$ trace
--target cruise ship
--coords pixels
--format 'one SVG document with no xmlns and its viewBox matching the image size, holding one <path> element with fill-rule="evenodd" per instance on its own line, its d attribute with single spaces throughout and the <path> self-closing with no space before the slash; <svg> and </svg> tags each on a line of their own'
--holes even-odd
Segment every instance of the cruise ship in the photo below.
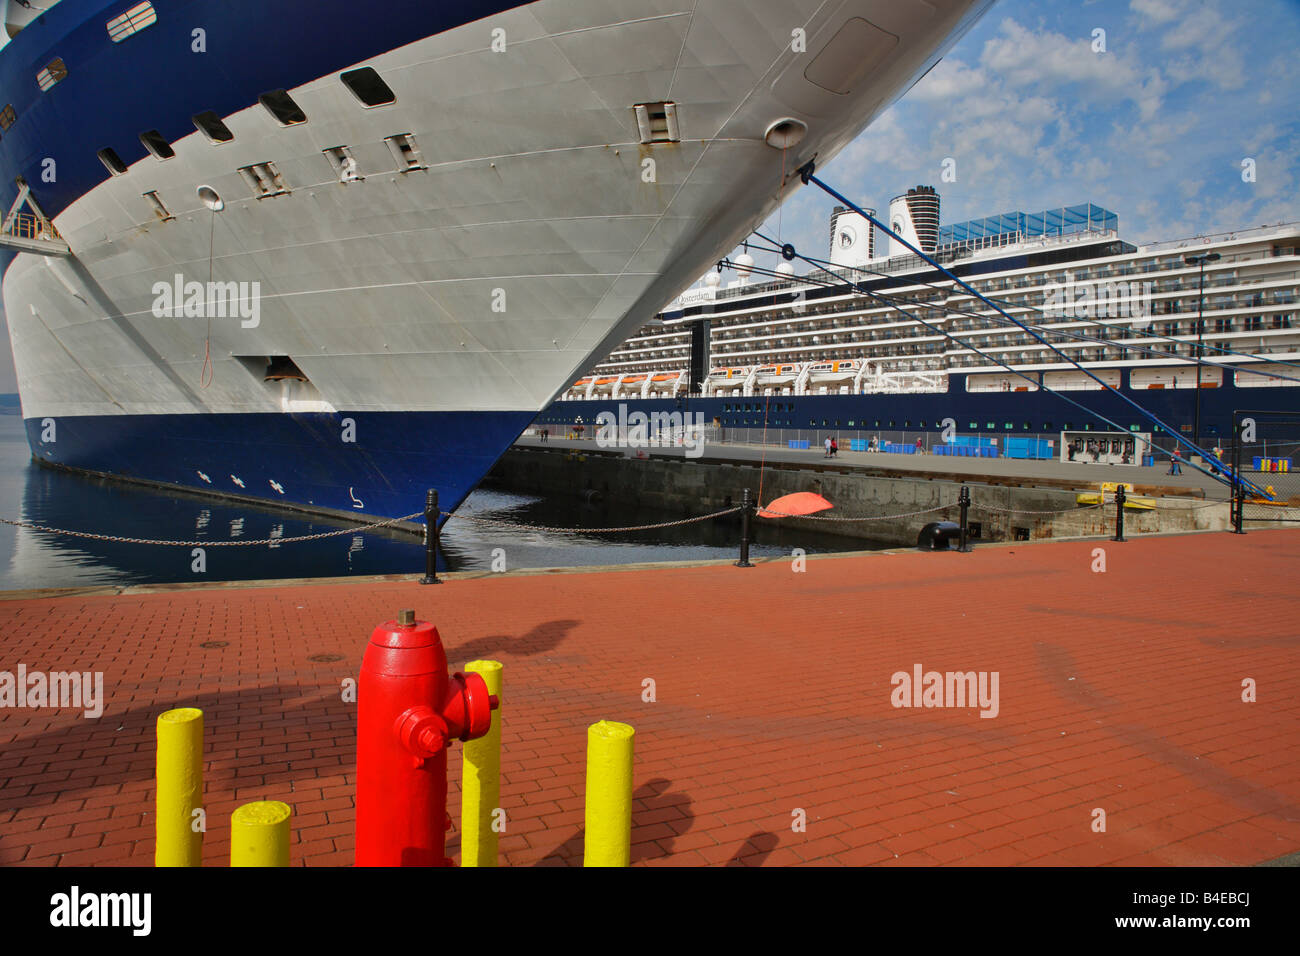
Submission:
<svg viewBox="0 0 1300 956">
<path fill-rule="evenodd" d="M 664 302 L 742 240 L 800 184 L 795 169 L 813 159 L 820 168 L 923 75 L 990 5 L 991 0 L 477 0 L 455 3 L 397 0 L 9 0 L 4 11 L 9 42 L 0 52 L 0 173 L 8 209 L 0 235 L 3 300 L 29 441 L 37 462 L 81 471 L 323 511 L 396 517 L 421 510 L 429 487 L 453 510 L 516 437 L 579 376 L 653 317 Z"/>
<path fill-rule="evenodd" d="M 1118 214 L 1090 202 L 1030 213 L 1017 211 L 941 226 L 938 190 L 922 185 L 894 198 L 881 222 L 1033 331 L 1013 323 L 858 213 L 836 206 L 830 221 L 830 249 L 799 250 L 810 262 L 802 276 L 783 258 L 774 269 L 760 270 L 749 251 L 727 259 L 579 379 L 538 420 L 539 429 L 592 421 L 621 404 L 650 414 L 683 408 L 722 429 L 813 430 L 817 439 L 908 434 L 907 442 L 938 443 L 942 431 L 980 433 L 996 444 L 1000 436 L 1042 435 L 1043 458 L 1061 452 L 1047 437 L 1070 431 L 1128 432 L 1154 436 L 1154 446 L 1169 449 L 1175 441 L 1157 421 L 1206 448 L 1229 441 L 1234 409 L 1300 410 L 1300 223 L 1253 226 L 1231 233 L 1136 245 L 1121 239 Z"/>
</svg>

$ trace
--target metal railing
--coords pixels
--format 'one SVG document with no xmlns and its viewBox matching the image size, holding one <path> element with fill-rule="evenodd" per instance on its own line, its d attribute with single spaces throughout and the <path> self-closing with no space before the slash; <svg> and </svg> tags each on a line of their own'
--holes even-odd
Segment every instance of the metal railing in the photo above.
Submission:
<svg viewBox="0 0 1300 956">
<path fill-rule="evenodd" d="M 5 225 L 4 235 L 22 239 L 35 240 L 55 240 L 62 241 L 62 237 L 52 222 L 27 212 L 18 212 L 9 218 Z"/>
</svg>

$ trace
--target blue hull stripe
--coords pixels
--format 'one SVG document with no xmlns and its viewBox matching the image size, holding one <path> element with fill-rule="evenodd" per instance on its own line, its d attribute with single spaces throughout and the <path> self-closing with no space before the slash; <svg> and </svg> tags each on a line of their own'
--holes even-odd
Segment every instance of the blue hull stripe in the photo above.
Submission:
<svg viewBox="0 0 1300 956">
<path fill-rule="evenodd" d="M 537 424 L 570 425 L 579 415 L 589 430 L 602 410 L 618 416 L 618 406 L 626 403 L 628 410 L 702 413 L 706 424 L 717 418 L 724 427 L 763 427 L 765 402 L 769 428 L 941 431 L 943 419 L 952 417 L 960 434 L 974 430 L 1015 435 L 1063 430 L 1068 423 L 1072 429 L 1114 430 L 1101 420 L 1047 392 L 966 392 L 965 376 L 953 375 L 947 393 L 777 396 L 710 398 L 626 400 L 596 399 L 553 403 L 536 418 Z M 1229 381 L 1217 388 L 1201 390 L 1202 439 L 1230 439 L 1233 410 L 1264 407 L 1300 413 L 1300 387 L 1239 389 Z M 1131 390 L 1124 375 L 1124 394 L 1190 435 L 1194 414 L 1195 391 L 1189 389 Z M 1115 394 L 1099 391 L 1069 391 L 1069 397 L 1121 425 L 1137 425 L 1140 432 L 1152 431 L 1151 425 Z"/>
<path fill-rule="evenodd" d="M 438 489 L 441 509 L 450 511 L 459 505 L 535 415 L 522 412 L 415 412 L 324 414 L 214 414 L 59 417 L 55 419 L 25 419 L 28 438 L 35 458 L 58 465 L 212 491 L 336 510 L 395 517 L 423 511 L 428 488 Z M 355 442 L 344 441 L 346 419 L 353 420 Z"/>
</svg>

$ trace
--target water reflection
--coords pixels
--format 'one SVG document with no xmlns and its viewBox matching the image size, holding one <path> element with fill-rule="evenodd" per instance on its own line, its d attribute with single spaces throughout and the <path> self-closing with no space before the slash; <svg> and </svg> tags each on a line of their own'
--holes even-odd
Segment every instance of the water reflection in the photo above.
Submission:
<svg viewBox="0 0 1300 956">
<path fill-rule="evenodd" d="M 298 517 L 242 504 L 227 504 L 185 494 L 168 494 L 40 468 L 31 463 L 21 420 L 10 415 L 0 417 L 0 516 L 50 526 L 124 537 L 189 540 L 204 543 L 201 563 L 190 546 L 150 546 L 49 534 L 0 524 L 0 590 L 182 582 L 297 578 L 423 572 L 423 547 L 420 540 L 391 531 L 346 533 L 315 541 L 285 544 L 280 539 L 347 529 L 344 523 L 307 516 Z M 487 487 L 475 491 L 441 533 L 440 570 L 481 570 L 506 569 L 735 557 L 738 532 L 734 522 L 710 522 L 605 537 L 591 533 L 591 528 L 659 522 L 678 516 L 643 510 L 625 510 L 610 502 L 591 504 L 569 499 L 546 500 Z M 864 541 L 798 532 L 796 537 L 761 522 L 752 555 L 787 553 L 795 545 L 809 552 L 862 549 Z M 472 521 L 475 515 L 533 525 L 588 529 L 575 535 L 501 527 Z M 237 547 L 211 546 L 222 541 L 265 541 L 269 543 Z"/>
</svg>

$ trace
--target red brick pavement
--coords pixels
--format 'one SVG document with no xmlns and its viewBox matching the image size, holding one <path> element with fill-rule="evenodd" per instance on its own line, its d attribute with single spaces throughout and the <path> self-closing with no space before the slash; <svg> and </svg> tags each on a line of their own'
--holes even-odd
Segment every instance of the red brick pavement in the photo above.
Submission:
<svg viewBox="0 0 1300 956">
<path fill-rule="evenodd" d="M 1297 628 L 1300 534 L 1261 530 L 1242 537 L 1225 534 L 986 547 L 970 555 L 902 553 L 810 558 L 803 574 L 783 560 L 742 571 L 726 565 L 457 578 L 434 588 L 394 581 L 194 589 L 0 602 L 1 670 L 103 670 L 109 701 L 98 722 L 66 710 L 0 710 L 0 864 L 151 864 L 154 724 L 160 710 L 195 705 L 206 711 L 207 862 L 227 861 L 229 813 L 242 801 L 279 798 L 295 806 L 294 862 L 318 865 L 351 863 L 355 704 L 342 702 L 341 681 L 354 674 L 371 628 L 407 605 L 438 624 L 454 666 L 472 658 L 499 658 L 505 665 L 502 863 L 514 865 L 581 863 L 585 726 L 601 717 L 629 722 L 637 729 L 633 860 L 643 864 L 1141 864 L 1250 864 L 1300 850 L 1300 639 Z M 895 709 L 890 676 L 918 663 L 927 670 L 998 671 L 1000 713 L 983 720 L 974 709 Z M 1258 682 L 1258 703 L 1241 701 L 1243 678 Z M 1092 831 L 1093 808 L 1106 810 L 1106 833 Z M 1091 571 L 1097 547 L 1106 549 L 1107 572 Z M 642 702 L 644 678 L 655 680 L 656 702 Z M 791 829 L 796 810 L 806 811 L 806 833 Z M 454 817 L 460 757 L 452 758 Z M 321 654 L 342 654 L 339 663 L 312 663 Z"/>
</svg>

